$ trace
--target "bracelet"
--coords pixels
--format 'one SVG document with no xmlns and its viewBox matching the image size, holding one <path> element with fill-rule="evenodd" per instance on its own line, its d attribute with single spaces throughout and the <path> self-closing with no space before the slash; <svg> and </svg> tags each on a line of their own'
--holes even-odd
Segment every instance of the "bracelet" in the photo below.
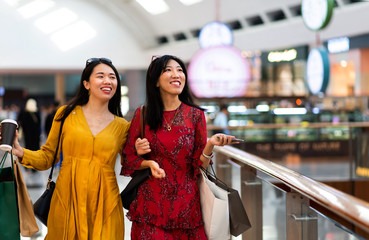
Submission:
<svg viewBox="0 0 369 240">
<path fill-rule="evenodd" d="M 204 152 L 202 152 L 202 154 L 205 158 L 210 159 L 213 157 L 213 153 L 212 153 L 209 155 L 204 154 Z"/>
</svg>

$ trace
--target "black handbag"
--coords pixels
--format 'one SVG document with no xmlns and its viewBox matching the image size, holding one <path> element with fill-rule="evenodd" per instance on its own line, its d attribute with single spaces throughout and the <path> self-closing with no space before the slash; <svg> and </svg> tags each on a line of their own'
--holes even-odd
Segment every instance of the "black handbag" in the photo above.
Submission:
<svg viewBox="0 0 369 240">
<path fill-rule="evenodd" d="M 124 189 L 120 194 L 123 205 L 123 207 L 127 210 L 129 210 L 131 204 L 136 198 L 138 191 L 139 186 L 151 176 L 151 168 L 147 168 L 142 170 L 137 170 L 132 174 L 132 178 L 125 188 Z M 140 109 L 140 123 L 141 135 L 141 139 L 143 139 L 145 135 L 144 118 L 144 106 L 142 105 Z"/>
<path fill-rule="evenodd" d="M 123 206 L 126 210 L 129 210 L 131 203 L 136 199 L 138 191 L 139 186 L 151 176 L 151 171 L 150 167 L 142 170 L 136 170 L 132 176 L 132 178 L 130 181 L 121 193 L 120 195 L 122 200 Z"/>
<path fill-rule="evenodd" d="M 231 235 L 236 236 L 241 234 L 250 228 L 251 228 L 251 224 L 239 194 L 237 190 L 229 187 L 224 182 L 217 178 L 214 170 L 212 165 L 210 165 L 213 173 L 208 172 L 207 170 L 203 169 L 209 180 L 211 181 L 224 190 L 228 191 L 228 203 L 229 211 L 230 231 Z"/>
<path fill-rule="evenodd" d="M 39 199 L 33 204 L 34 212 L 35 216 L 46 226 L 47 226 L 47 221 L 52 197 L 55 187 L 55 183 L 52 179 L 53 170 L 54 168 L 56 159 L 58 152 L 60 142 L 60 138 L 64 121 L 62 119 L 59 134 L 58 142 L 54 156 L 53 164 L 48 178 L 48 182 L 46 188 L 46 189 Z"/>
</svg>

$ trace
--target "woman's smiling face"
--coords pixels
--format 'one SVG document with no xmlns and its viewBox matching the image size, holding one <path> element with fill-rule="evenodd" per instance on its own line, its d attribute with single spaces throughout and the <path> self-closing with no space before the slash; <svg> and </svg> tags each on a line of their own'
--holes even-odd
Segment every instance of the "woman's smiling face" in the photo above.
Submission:
<svg viewBox="0 0 369 240">
<path fill-rule="evenodd" d="M 97 99 L 105 100 L 109 101 L 114 95 L 116 91 L 117 85 L 117 78 L 115 74 L 115 73 L 111 67 L 105 64 L 101 63 L 101 64 L 96 65 L 96 67 L 94 68 L 92 73 L 91 73 L 89 81 L 84 81 L 84 85 L 86 89 L 90 92 L 90 97 L 99 98 Z"/>
<path fill-rule="evenodd" d="M 169 60 L 166 66 L 160 76 L 157 82 L 156 86 L 160 88 L 160 91 L 161 95 L 165 94 L 174 95 L 180 95 L 184 87 L 186 80 L 186 78 L 182 68 L 175 60 L 171 59 L 172 60 Z"/>
</svg>

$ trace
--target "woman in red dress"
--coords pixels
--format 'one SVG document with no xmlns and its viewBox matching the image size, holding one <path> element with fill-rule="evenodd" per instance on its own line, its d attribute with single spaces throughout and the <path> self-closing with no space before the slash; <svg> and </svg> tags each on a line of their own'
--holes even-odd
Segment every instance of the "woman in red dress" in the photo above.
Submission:
<svg viewBox="0 0 369 240">
<path fill-rule="evenodd" d="M 231 143 L 232 136 L 221 134 L 214 135 L 207 141 L 206 123 L 204 114 L 202 109 L 194 103 L 187 82 L 187 73 L 184 63 L 175 56 L 166 55 L 153 59 L 148 69 L 146 78 L 145 131 L 145 138 L 140 140 L 140 111 L 137 109 L 132 120 L 129 135 L 123 152 L 126 156 L 126 161 L 123 162 L 122 175 L 131 175 L 135 169 L 151 168 L 152 177 L 140 186 L 137 197 L 132 203 L 127 216 L 132 221 L 131 240 L 156 240 L 160 239 L 171 240 L 198 240 L 207 239 L 203 226 L 197 181 L 200 166 L 207 167 L 210 161 L 214 145 L 223 145 Z M 145 159 L 141 157 L 144 153 L 148 153 Z"/>
</svg>

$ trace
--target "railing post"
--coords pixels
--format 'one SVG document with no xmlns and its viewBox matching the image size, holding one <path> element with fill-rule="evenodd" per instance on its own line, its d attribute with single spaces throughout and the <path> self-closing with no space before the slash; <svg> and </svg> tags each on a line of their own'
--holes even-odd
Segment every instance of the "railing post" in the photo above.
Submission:
<svg viewBox="0 0 369 240">
<path fill-rule="evenodd" d="M 227 185 L 232 186 L 232 169 L 230 163 L 227 162 L 228 159 L 227 156 L 217 152 L 215 153 L 216 169 L 216 173 L 217 177 L 226 183 Z"/>
<path fill-rule="evenodd" d="M 262 231 L 263 233 L 263 220 L 262 215 L 263 217 L 262 206 L 263 208 L 262 201 L 262 185 L 260 181 L 256 177 L 256 170 L 248 165 L 237 162 L 241 165 L 241 193 L 240 193 L 242 201 L 249 218 L 251 224 L 251 228 L 242 234 L 242 239 L 245 240 L 262 240 L 263 238 Z"/>
<path fill-rule="evenodd" d="M 294 192 L 288 192 L 286 195 L 286 228 L 287 240 L 314 240 L 318 239 L 318 232 L 317 217 L 315 212 L 309 211 L 309 199 L 298 193 Z"/>
</svg>

